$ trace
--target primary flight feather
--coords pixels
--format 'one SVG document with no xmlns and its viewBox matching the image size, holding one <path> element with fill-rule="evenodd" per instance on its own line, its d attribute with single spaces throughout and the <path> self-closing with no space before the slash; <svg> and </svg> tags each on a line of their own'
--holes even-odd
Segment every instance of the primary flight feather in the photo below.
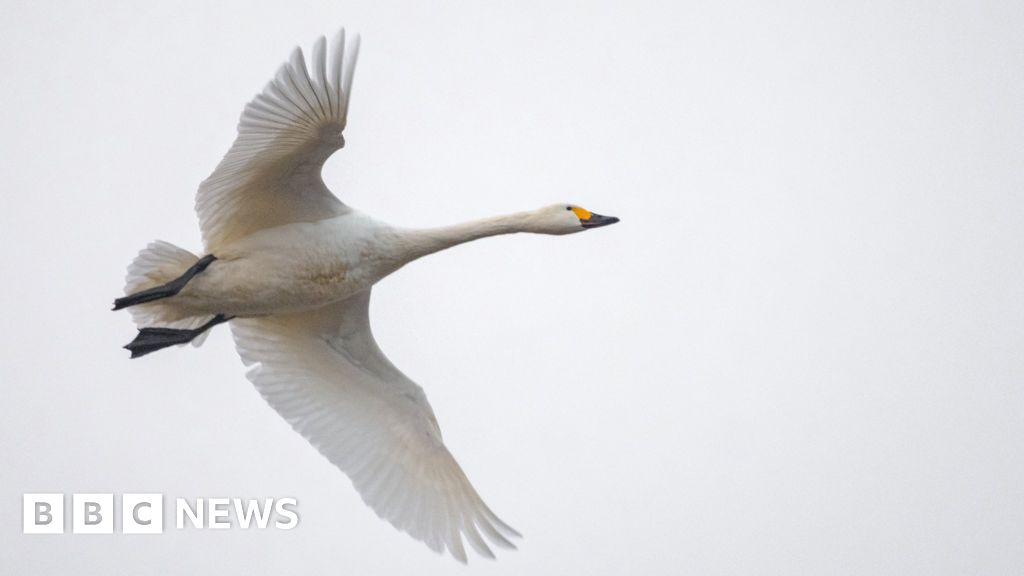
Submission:
<svg viewBox="0 0 1024 576">
<path fill-rule="evenodd" d="M 617 218 L 597 215 L 573 204 L 562 204 L 440 228 L 414 229 L 394 227 L 356 211 L 336 198 L 321 180 L 322 164 L 342 146 L 360 40 L 348 42 L 342 29 L 329 50 L 323 36 L 315 42 L 309 63 L 298 47 L 263 90 L 245 108 L 239 121 L 237 138 L 217 168 L 199 187 L 195 203 L 205 248 L 203 258 L 163 241 L 152 242 L 129 266 L 124 297 L 116 299 L 114 309 L 128 308 L 140 331 L 127 347 L 135 358 L 175 344 L 200 344 L 213 326 L 228 322 L 249 378 L 266 401 L 331 462 L 347 474 L 367 505 L 388 522 L 439 552 L 447 551 L 465 563 L 465 542 L 482 556 L 493 557 L 490 545 L 515 549 L 510 539 L 519 535 L 486 506 L 442 441 L 440 428 L 422 389 L 387 360 L 372 336 L 368 315 L 371 286 L 412 260 L 464 242 L 493 235 L 520 232 L 563 235 L 618 222 Z"/>
</svg>

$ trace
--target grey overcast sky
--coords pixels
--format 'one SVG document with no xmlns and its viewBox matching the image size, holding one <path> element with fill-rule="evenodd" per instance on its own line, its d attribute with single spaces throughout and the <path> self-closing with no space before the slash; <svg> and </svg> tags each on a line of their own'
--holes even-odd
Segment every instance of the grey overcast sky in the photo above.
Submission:
<svg viewBox="0 0 1024 576">
<path fill-rule="evenodd" d="M 8 204 L 0 214 L 4 256 L 0 429 L 0 567 L 12 574 L 802 574 L 1012 574 L 1024 572 L 1024 8 L 1020 1 L 838 2 L 39 2 L 3 0 L 0 24 L 0 177 Z M 120 347 L 135 334 L 127 314 L 109 312 L 131 257 L 152 238 L 202 249 L 192 205 L 195 189 L 229 148 L 242 105 L 267 82 L 290 51 L 342 26 L 363 35 L 345 148 L 328 163 L 324 180 L 347 203 L 394 224 L 428 226 L 567 201 L 623 218 L 618 226 L 569 237 L 512 236 L 485 240 L 418 261 L 378 285 L 371 311 L 378 339 L 392 360 L 426 389 L 452 451 L 491 507 L 525 535 L 519 551 L 459 566 L 377 520 L 348 483 L 253 392 L 223 326 L 199 349 L 181 347 L 132 362 Z M 170 530 L 159 536 L 21 535 L 21 497 L 28 492 L 161 492 L 167 497 L 296 497 L 302 522 L 295 530 Z"/>
</svg>

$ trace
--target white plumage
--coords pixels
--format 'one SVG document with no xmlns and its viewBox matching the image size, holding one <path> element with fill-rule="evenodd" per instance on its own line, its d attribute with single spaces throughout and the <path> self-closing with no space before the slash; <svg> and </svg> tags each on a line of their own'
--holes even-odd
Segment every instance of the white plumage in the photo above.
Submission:
<svg viewBox="0 0 1024 576">
<path fill-rule="evenodd" d="M 465 562 L 464 540 L 481 555 L 493 558 L 490 544 L 512 549 L 517 532 L 497 517 L 484 503 L 442 441 L 440 428 L 422 389 L 402 373 L 382 353 L 371 334 L 368 313 L 371 285 L 414 259 L 480 237 L 517 232 L 565 234 L 617 222 L 567 203 L 443 228 L 406 229 L 390 226 L 348 207 L 331 194 L 320 177 L 324 161 L 342 146 L 359 40 L 347 43 L 341 30 L 328 55 L 323 37 L 314 44 L 310 69 L 298 47 L 272 80 L 243 110 L 235 142 L 217 168 L 199 187 L 196 205 L 207 256 L 203 259 L 165 242 L 153 242 L 129 266 L 125 297 L 115 302 L 115 309 L 129 307 L 141 333 L 129 347 L 135 356 L 186 340 L 198 344 L 212 325 L 228 319 L 249 378 L 268 403 L 331 462 L 347 474 L 367 505 L 388 522 L 439 552 L 445 550 Z"/>
<path fill-rule="evenodd" d="M 346 51 L 345 33 L 342 29 L 333 42 L 329 81 L 327 75 L 324 38 L 317 39 L 313 50 L 314 78 L 309 74 L 300 48 L 295 48 L 288 63 L 281 65 L 273 80 L 245 107 L 238 124 L 238 135 L 233 145 L 215 170 L 200 186 L 196 199 L 196 207 L 207 252 L 213 253 L 217 248 L 258 230 L 295 222 L 312 222 L 345 212 L 345 207 L 327 189 L 320 177 L 320 169 L 327 158 L 345 144 L 341 134 L 345 127 L 352 80 L 359 46 L 358 36 Z"/>
</svg>

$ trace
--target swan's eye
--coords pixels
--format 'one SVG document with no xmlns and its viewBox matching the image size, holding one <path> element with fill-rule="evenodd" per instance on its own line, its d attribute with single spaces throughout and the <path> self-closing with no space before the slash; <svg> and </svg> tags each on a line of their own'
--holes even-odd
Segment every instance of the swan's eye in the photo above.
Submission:
<svg viewBox="0 0 1024 576">
<path fill-rule="evenodd" d="M 566 210 L 569 211 L 573 210 L 572 209 L 571 206 L 566 206 Z"/>
</svg>

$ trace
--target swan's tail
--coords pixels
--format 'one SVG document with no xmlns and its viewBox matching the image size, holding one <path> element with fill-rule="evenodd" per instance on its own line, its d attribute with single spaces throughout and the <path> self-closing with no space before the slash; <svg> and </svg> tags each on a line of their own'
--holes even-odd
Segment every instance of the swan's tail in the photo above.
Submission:
<svg viewBox="0 0 1024 576">
<path fill-rule="evenodd" d="M 143 249 L 128 267 L 126 278 L 125 295 L 133 295 L 170 283 L 179 278 L 200 262 L 200 258 L 194 254 L 170 243 L 158 240 L 151 243 Z M 194 330 L 208 323 L 213 315 L 197 315 L 176 305 L 173 297 L 160 299 L 137 304 L 124 302 L 129 299 L 125 297 L 117 300 L 116 309 L 126 306 L 139 330 L 156 327 L 183 330 Z M 195 347 L 202 344 L 209 332 L 201 331 L 190 341 Z"/>
</svg>

